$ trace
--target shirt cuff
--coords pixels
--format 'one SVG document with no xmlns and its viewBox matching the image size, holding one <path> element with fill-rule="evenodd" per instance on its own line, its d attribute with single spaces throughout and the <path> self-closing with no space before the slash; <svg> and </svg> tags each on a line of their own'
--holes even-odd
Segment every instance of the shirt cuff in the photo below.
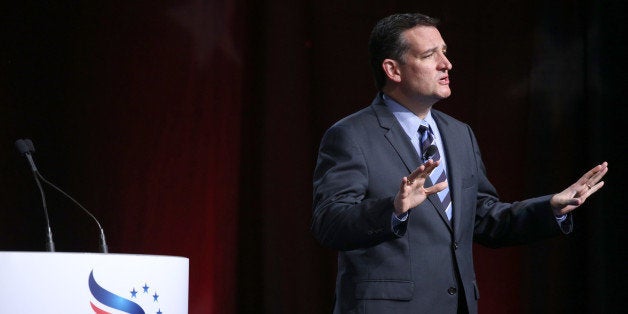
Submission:
<svg viewBox="0 0 628 314">
<path fill-rule="evenodd" d="M 560 226 L 567 218 L 567 214 L 566 214 L 559 216 L 555 216 L 557 222 Z"/>
<path fill-rule="evenodd" d="M 407 221 L 408 217 L 408 212 L 406 212 L 398 216 L 393 213 L 391 219 L 391 226 L 393 230 L 394 230 L 398 229 L 399 225 Z"/>
</svg>

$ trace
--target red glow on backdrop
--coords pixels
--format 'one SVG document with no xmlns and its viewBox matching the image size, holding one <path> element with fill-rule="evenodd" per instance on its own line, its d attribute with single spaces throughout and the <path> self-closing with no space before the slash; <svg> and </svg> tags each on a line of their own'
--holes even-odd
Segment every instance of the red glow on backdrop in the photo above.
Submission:
<svg viewBox="0 0 628 314">
<path fill-rule="evenodd" d="M 117 7 L 99 13 L 102 17 L 94 28 L 96 56 L 104 61 L 85 64 L 88 68 L 105 75 L 99 79 L 102 84 L 96 106 L 89 111 L 91 126 L 102 144 L 92 151 L 93 163 L 103 170 L 102 176 L 116 183 L 108 187 L 110 212 L 105 214 L 114 230 L 110 234 L 111 250 L 116 252 L 178 255 L 190 258 L 190 313 L 233 313 L 235 309 L 235 288 L 238 202 L 242 97 L 242 52 L 238 50 L 233 8 L 229 5 L 208 5 L 197 3 L 184 6 L 143 8 L 141 15 L 132 14 L 133 8 Z"/>
</svg>

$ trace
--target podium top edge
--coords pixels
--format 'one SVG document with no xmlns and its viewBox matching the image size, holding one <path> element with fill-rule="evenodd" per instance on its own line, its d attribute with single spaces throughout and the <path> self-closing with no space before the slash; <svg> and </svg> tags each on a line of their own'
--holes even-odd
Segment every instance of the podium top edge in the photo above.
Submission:
<svg viewBox="0 0 628 314">
<path fill-rule="evenodd" d="M 149 257 L 157 257 L 168 258 L 183 259 L 189 261 L 188 257 L 181 256 L 163 255 L 145 254 L 141 254 L 117 253 L 107 253 L 85 252 L 57 252 L 35 251 L 0 251 L 0 256 L 5 255 L 70 255 L 93 256 L 126 256 Z"/>
</svg>

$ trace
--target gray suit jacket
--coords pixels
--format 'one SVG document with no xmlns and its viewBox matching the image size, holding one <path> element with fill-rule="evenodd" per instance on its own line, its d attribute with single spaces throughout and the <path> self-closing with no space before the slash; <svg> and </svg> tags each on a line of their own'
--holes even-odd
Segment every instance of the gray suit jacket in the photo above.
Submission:
<svg viewBox="0 0 628 314">
<path fill-rule="evenodd" d="M 558 234 L 560 229 L 549 206 L 550 195 L 513 203 L 500 203 L 495 189 L 487 179 L 476 140 L 469 126 L 437 110 L 431 112 L 438 126 L 446 153 L 448 181 L 454 206 L 452 221 L 448 220 L 436 194 L 411 211 L 407 221 L 394 231 L 391 225 L 391 216 L 394 210 L 393 201 L 402 179 L 420 165 L 420 159 L 403 129 L 381 99 L 380 93 L 370 106 L 339 121 L 326 132 L 321 142 L 314 178 L 314 198 L 311 230 L 318 241 L 325 246 L 339 251 L 334 313 L 456 313 L 459 294 L 463 292 L 470 313 L 476 313 L 479 294 L 473 266 L 472 241 L 493 247 L 526 243 Z M 563 231 L 568 233 L 572 223 L 569 217 Z"/>
</svg>

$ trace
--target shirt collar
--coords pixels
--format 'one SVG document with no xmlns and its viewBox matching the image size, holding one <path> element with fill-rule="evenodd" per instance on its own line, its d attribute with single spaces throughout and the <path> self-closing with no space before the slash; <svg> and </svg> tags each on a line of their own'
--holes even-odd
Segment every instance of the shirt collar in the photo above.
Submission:
<svg viewBox="0 0 628 314">
<path fill-rule="evenodd" d="M 390 97 L 382 93 L 382 97 L 386 105 L 391 112 L 397 119 L 402 127 L 408 135 L 416 134 L 420 125 L 430 126 L 433 131 L 436 127 L 436 123 L 431 114 L 431 110 L 429 110 L 425 118 L 421 119 L 407 108 L 400 104 L 396 101 Z"/>
</svg>

